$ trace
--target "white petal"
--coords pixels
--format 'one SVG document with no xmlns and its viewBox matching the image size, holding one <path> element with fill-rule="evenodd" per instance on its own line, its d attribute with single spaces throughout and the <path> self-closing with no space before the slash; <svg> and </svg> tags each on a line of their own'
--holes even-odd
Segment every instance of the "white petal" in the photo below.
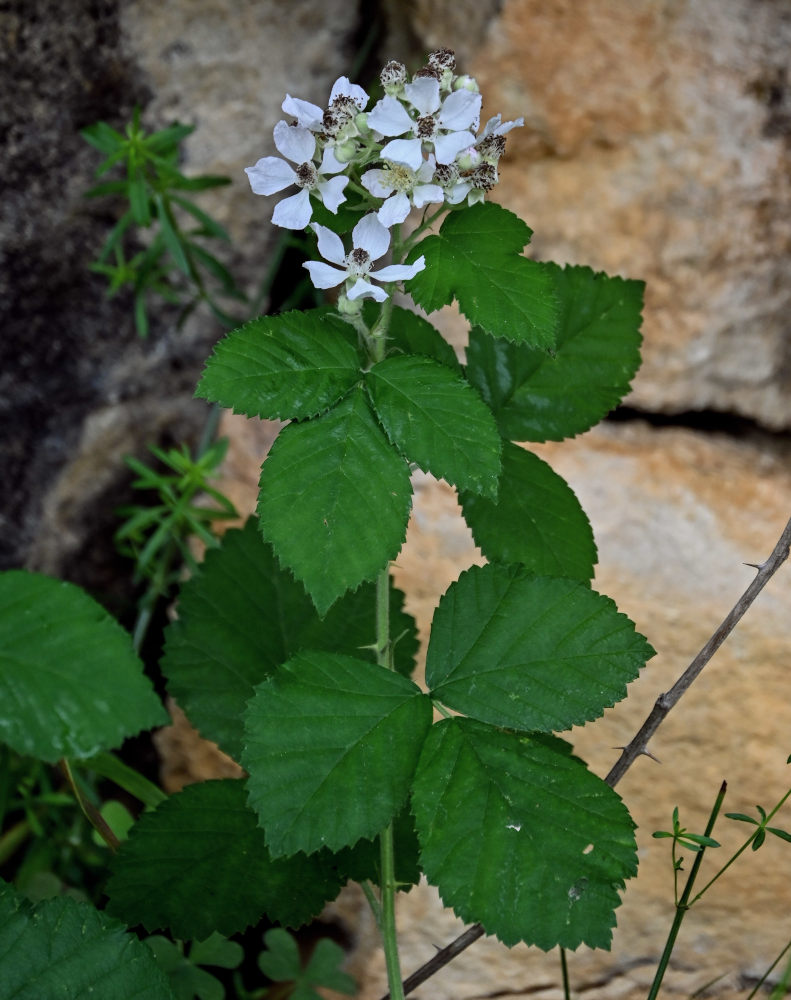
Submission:
<svg viewBox="0 0 791 1000">
<path fill-rule="evenodd" d="M 438 185 L 434 184 L 416 185 L 412 193 L 413 204 L 417 208 L 421 208 L 430 203 L 442 203 L 445 199 L 445 195 L 443 189 Z"/>
<path fill-rule="evenodd" d="M 343 76 L 336 80 L 332 88 L 330 96 L 330 104 L 337 97 L 341 95 L 349 97 L 353 100 L 360 110 L 364 109 L 368 102 L 369 96 L 363 88 L 358 85 L 350 83 L 347 77 Z"/>
<path fill-rule="evenodd" d="M 471 182 L 467 181 L 456 182 L 454 186 L 445 192 L 445 201 L 449 204 L 458 204 L 463 201 L 467 194 L 472 188 Z"/>
<path fill-rule="evenodd" d="M 360 298 L 372 298 L 379 302 L 386 300 L 389 295 L 382 289 L 372 285 L 360 277 L 346 294 L 348 299 L 353 300 Z"/>
<path fill-rule="evenodd" d="M 321 130 L 323 123 L 323 109 L 309 102 L 294 98 L 287 95 L 281 106 L 283 111 L 287 114 L 297 118 L 298 124 L 302 127 L 314 130 Z"/>
<path fill-rule="evenodd" d="M 460 131 L 470 128 L 479 117 L 482 99 L 480 93 L 473 93 L 467 90 L 460 90 L 452 93 L 445 99 L 439 114 L 439 122 L 443 127 L 453 131 Z"/>
<path fill-rule="evenodd" d="M 411 208 L 410 202 L 408 196 L 403 192 L 398 192 L 384 202 L 382 206 L 376 214 L 382 225 L 389 229 L 392 225 L 399 224 L 405 220 L 408 215 Z M 440 202 L 442 199 L 442 193 L 440 193 Z"/>
<path fill-rule="evenodd" d="M 312 227 L 318 238 L 318 249 L 321 256 L 333 263 L 340 265 L 345 265 L 345 253 L 342 241 L 338 235 L 328 228 L 316 223 Z"/>
<path fill-rule="evenodd" d="M 387 95 L 379 101 L 368 115 L 367 120 L 368 126 L 386 136 L 398 136 L 412 130 L 414 123 L 404 107 L 397 98 Z"/>
<path fill-rule="evenodd" d="M 277 157 L 263 157 L 254 166 L 245 168 L 253 192 L 260 195 L 271 195 L 295 183 L 296 175 L 293 169 L 283 160 Z"/>
<path fill-rule="evenodd" d="M 430 77 L 422 77 L 412 83 L 406 84 L 404 88 L 405 96 L 414 107 L 423 115 L 432 114 L 440 107 L 440 89 L 439 81 Z"/>
<path fill-rule="evenodd" d="M 347 276 L 345 271 L 340 271 L 322 262 L 311 261 L 303 262 L 302 266 L 309 270 L 314 287 L 324 289 L 334 287 L 340 284 Z"/>
<path fill-rule="evenodd" d="M 412 170 L 417 171 L 423 162 L 422 145 L 420 139 L 394 139 L 385 145 L 381 151 L 381 158 L 409 166 Z"/>
<path fill-rule="evenodd" d="M 524 126 L 524 118 L 521 117 L 515 120 L 502 123 L 502 115 L 498 114 L 487 121 L 482 133 L 481 138 L 485 138 L 490 135 L 505 135 L 514 128 Z"/>
<path fill-rule="evenodd" d="M 363 186 L 373 195 L 378 198 L 386 198 L 394 191 L 394 187 L 388 181 L 391 172 L 380 169 L 370 169 L 360 177 Z"/>
<path fill-rule="evenodd" d="M 310 221 L 312 213 L 308 189 L 303 189 L 296 194 L 279 202 L 275 207 L 272 218 L 273 224 L 290 229 L 304 229 Z"/>
<path fill-rule="evenodd" d="M 279 152 L 288 159 L 298 164 L 311 160 L 315 149 L 316 141 L 313 135 L 308 129 L 297 126 L 290 126 L 284 121 L 280 121 L 275 126 L 273 132 L 275 144 Z"/>
<path fill-rule="evenodd" d="M 354 247 L 363 249 L 368 253 L 371 260 L 376 260 L 381 257 L 387 252 L 390 242 L 390 234 L 388 229 L 379 221 L 374 213 L 368 213 L 355 226 L 352 234 Z"/>
<path fill-rule="evenodd" d="M 424 184 L 428 183 L 433 179 L 435 168 L 435 158 L 433 154 L 429 154 L 423 162 L 417 172 L 417 181 Z"/>
<path fill-rule="evenodd" d="M 437 162 L 441 164 L 451 164 L 460 152 L 474 143 L 474 136 L 469 132 L 463 131 L 461 132 L 452 132 L 438 136 L 433 141 Z"/>
<path fill-rule="evenodd" d="M 425 269 L 425 258 L 421 255 L 412 265 L 389 265 L 377 271 L 370 272 L 370 276 L 380 281 L 387 282 L 407 280 L 415 276 L 416 274 Z"/>
<path fill-rule="evenodd" d="M 319 194 L 326 208 L 335 215 L 340 204 L 346 201 L 346 197 L 343 193 L 344 189 L 348 182 L 348 177 L 334 177 L 327 181 L 319 181 L 317 186 Z"/>
<path fill-rule="evenodd" d="M 347 164 L 343 163 L 337 159 L 331 146 L 326 146 L 323 152 L 322 160 L 319 172 L 323 174 L 331 174 L 341 172 L 346 168 Z"/>
</svg>

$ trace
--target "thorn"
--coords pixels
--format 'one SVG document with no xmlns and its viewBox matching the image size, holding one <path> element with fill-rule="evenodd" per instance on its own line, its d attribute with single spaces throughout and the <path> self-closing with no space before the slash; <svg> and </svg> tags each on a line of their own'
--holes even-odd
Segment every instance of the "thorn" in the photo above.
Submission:
<svg viewBox="0 0 791 1000">
<path fill-rule="evenodd" d="M 754 568 L 759 571 L 766 567 L 767 562 L 765 560 L 763 563 L 759 564 L 747 562 L 742 563 L 749 567 Z"/>
<path fill-rule="evenodd" d="M 638 751 L 638 754 L 647 756 L 653 760 L 657 763 L 661 764 L 661 761 L 652 753 L 646 749 L 643 748 Z M 618 749 L 623 751 L 627 750 L 627 746 L 616 746 L 611 749 Z"/>
</svg>

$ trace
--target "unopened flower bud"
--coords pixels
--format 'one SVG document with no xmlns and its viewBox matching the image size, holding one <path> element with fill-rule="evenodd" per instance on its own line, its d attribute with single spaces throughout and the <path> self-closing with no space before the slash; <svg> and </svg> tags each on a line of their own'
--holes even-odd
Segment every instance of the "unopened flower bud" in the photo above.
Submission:
<svg viewBox="0 0 791 1000">
<path fill-rule="evenodd" d="M 341 163 L 347 163 L 354 159 L 357 152 L 357 144 L 352 140 L 348 140 L 344 142 L 335 144 L 333 148 L 333 152 L 337 160 Z"/>
<path fill-rule="evenodd" d="M 361 135 L 366 135 L 370 130 L 367 121 L 368 116 L 366 112 L 360 112 L 355 117 L 354 122 L 357 129 Z"/>
<path fill-rule="evenodd" d="M 407 79 L 406 68 L 402 63 L 392 60 L 391 59 L 383 68 L 380 74 L 380 79 L 386 93 L 392 96 L 397 96 Z"/>
<path fill-rule="evenodd" d="M 468 171 L 473 170 L 481 164 L 482 160 L 482 156 L 474 146 L 470 146 L 463 150 L 456 158 L 456 163 L 461 171 Z"/>
<path fill-rule="evenodd" d="M 465 89 L 475 93 L 479 93 L 479 87 L 477 81 L 472 76 L 466 75 L 461 75 L 454 78 L 453 89 L 458 90 Z"/>
<path fill-rule="evenodd" d="M 361 313 L 364 299 L 360 298 L 353 300 L 348 299 L 345 293 L 341 293 L 338 299 L 337 304 L 338 312 L 342 315 L 351 317 Z"/>
</svg>

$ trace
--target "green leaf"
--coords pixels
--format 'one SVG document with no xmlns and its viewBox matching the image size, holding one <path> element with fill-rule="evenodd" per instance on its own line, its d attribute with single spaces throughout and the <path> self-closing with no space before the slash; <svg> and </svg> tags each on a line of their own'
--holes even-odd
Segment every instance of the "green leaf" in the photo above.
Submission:
<svg viewBox="0 0 791 1000">
<path fill-rule="evenodd" d="M 554 283 L 545 266 L 522 256 L 522 251 L 532 235 L 530 228 L 515 215 L 495 203 L 487 202 L 447 215 L 438 234 L 426 237 L 409 253 L 407 261 L 411 263 L 423 253 L 427 266 L 408 283 L 408 290 L 415 302 L 430 313 L 456 299 L 462 312 L 471 323 L 479 324 L 493 336 L 546 349 L 554 345 L 557 322 L 557 307 Z"/>
<path fill-rule="evenodd" d="M 321 615 L 344 593 L 371 579 L 396 556 L 404 541 L 411 502 L 411 488 L 408 466 L 388 442 L 371 411 L 362 389 L 357 389 L 325 415 L 301 424 L 290 424 L 278 436 L 263 466 L 258 511 L 263 536 L 270 541 L 281 563 L 291 569 L 307 590 Z"/>
<path fill-rule="evenodd" d="M 491 412 L 474 389 L 461 376 L 430 358 L 412 355 L 390 357 L 372 367 L 366 377 L 366 384 L 376 412 L 389 438 L 408 460 L 415 462 L 420 468 L 461 488 L 492 497 L 496 495 L 500 463 L 501 439 Z"/>
<path fill-rule="evenodd" d="M 489 561 L 521 564 L 536 574 L 561 576 L 588 581 L 593 575 L 597 552 L 590 523 L 571 487 L 541 459 L 516 445 L 506 442 L 502 454 L 502 469 L 496 501 L 466 492 L 459 494 L 464 517 L 472 532 L 475 542 Z"/>
<path fill-rule="evenodd" d="M 63 1000 L 81 1000 L 92 995 L 108 1000 L 173 1000 L 173 994 L 148 948 L 118 922 L 88 904 L 65 897 L 44 900 L 33 906 L 4 882 L 0 884 L 0 1000 L 43 1000 L 56 997 Z"/>
<path fill-rule="evenodd" d="M 758 822 L 753 818 L 745 814 L 741 813 L 726 813 L 725 816 L 731 819 L 748 823 L 757 826 Z"/>
<path fill-rule="evenodd" d="M 301 419 L 313 416 L 328 409 L 360 379 L 360 363 L 356 349 L 327 318 L 327 309 L 320 309 L 260 317 L 233 331 L 220 341 L 208 361 L 195 395 L 229 408 L 238 413 L 270 419 Z"/>
<path fill-rule="evenodd" d="M 259 686 L 245 713 L 245 748 L 241 760 L 249 775 L 249 800 L 266 831 L 267 843 L 274 858 L 326 847 L 333 851 L 353 844 L 361 838 L 371 839 L 392 820 L 406 799 L 425 733 L 431 725 L 431 702 L 413 682 L 384 667 L 342 655 L 309 650 L 296 655 Z"/>
<path fill-rule="evenodd" d="M 181 587 L 178 618 L 166 628 L 165 654 L 161 664 L 170 692 L 205 737 L 215 741 L 237 761 L 242 751 L 242 714 L 257 685 L 300 649 L 309 648 L 343 652 L 375 662 L 375 651 L 362 648 L 375 642 L 375 584 L 366 584 L 341 598 L 322 621 L 301 585 L 277 563 L 271 548 L 261 537 L 255 518 L 250 518 L 243 530 L 226 531 L 218 548 L 209 552 L 198 573 Z M 403 612 L 403 594 L 391 586 L 390 612 L 392 637 L 402 637 L 394 647 L 396 669 L 408 675 L 414 667 L 418 644 L 415 621 Z"/>
<path fill-rule="evenodd" d="M 413 788 L 413 807 L 422 848 L 421 859 L 428 880 L 437 887 L 444 902 L 465 922 L 479 922 L 509 946 L 521 941 L 547 950 L 557 945 L 573 950 L 583 943 L 591 947 L 609 948 L 620 890 L 637 869 L 634 825 L 618 795 L 572 754 L 568 744 L 555 738 L 538 736 L 523 737 L 466 719 L 454 717 L 434 725 L 425 743 Z"/>
<path fill-rule="evenodd" d="M 406 891 L 419 882 L 422 874 L 419 859 L 419 846 L 413 817 L 409 808 L 405 806 L 392 821 L 395 859 L 395 878 L 397 887 Z M 360 839 L 353 847 L 337 852 L 338 863 L 349 879 L 361 883 L 368 881 L 376 885 L 382 885 L 381 860 L 381 846 L 380 837 L 373 839 Z"/>
<path fill-rule="evenodd" d="M 113 153 L 121 147 L 125 141 L 124 136 L 105 122 L 100 121 L 79 130 L 80 134 L 87 142 L 106 155 Z"/>
<path fill-rule="evenodd" d="M 388 334 L 388 355 L 419 355 L 429 357 L 458 372 L 463 370 L 453 348 L 433 325 L 425 319 L 411 310 L 394 306 L 392 312 Z M 363 316 L 370 327 L 378 316 L 374 303 L 366 304 Z"/>
<path fill-rule="evenodd" d="M 770 833 L 783 840 L 787 842 L 791 842 L 791 833 L 778 828 L 768 827 L 765 829 Z"/>
<path fill-rule="evenodd" d="M 290 926 L 298 926 L 317 914 L 327 900 L 334 898 L 345 879 L 328 853 L 273 860 L 266 846 L 264 831 L 258 825 L 254 812 L 247 806 L 244 780 L 228 779 L 190 785 L 152 812 L 143 814 L 109 865 L 112 873 L 106 888 L 110 911 L 132 925 L 140 923 L 149 931 L 167 928 L 179 939 L 201 939 L 216 931 L 229 936 L 256 922 L 263 916 Z"/>
<path fill-rule="evenodd" d="M 596 718 L 625 695 L 626 685 L 655 652 L 610 599 L 595 592 L 583 583 L 560 578 L 531 576 L 520 568 L 491 564 L 467 569 L 442 597 L 434 616 L 427 656 L 426 679 L 432 696 L 449 707 L 478 720 L 523 731 L 555 732 Z"/>
<path fill-rule="evenodd" d="M 182 952 L 181 946 L 162 936 L 155 935 L 145 938 L 145 944 L 153 953 L 159 967 L 167 976 L 172 991 L 177 1000 L 195 1000 L 195 996 L 202 1000 L 224 1000 L 225 996 L 224 990 L 220 982 L 204 970 L 196 968 L 192 961 L 192 955 L 188 958 Z"/>
<path fill-rule="evenodd" d="M 304 968 L 297 943 L 289 933 L 281 928 L 272 928 L 263 937 L 268 950 L 259 956 L 258 964 L 262 972 L 275 982 L 291 982 L 295 985 L 289 993 L 290 1000 L 322 1000 L 323 994 L 316 992 L 312 986 L 327 988 L 348 995 L 354 995 L 356 991 L 356 982 L 339 968 L 345 957 L 342 947 L 327 938 L 319 940 Z"/>
<path fill-rule="evenodd" d="M 133 650 L 129 634 L 95 601 L 75 585 L 26 571 L 10 570 L 0 575 L 0 739 L 17 751 L 54 763 L 62 757 L 84 757 L 119 746 L 124 739 L 146 729 L 167 723 L 168 718 L 143 671 L 143 665 Z"/>
<path fill-rule="evenodd" d="M 467 374 L 495 414 L 502 435 L 511 440 L 530 441 L 560 440 L 584 432 L 603 418 L 625 396 L 640 363 L 641 313 L 644 282 L 596 273 L 589 268 L 543 264 L 547 274 L 554 279 L 560 305 L 560 320 L 556 347 L 549 355 L 528 345 L 509 343 L 493 330 L 486 331 L 484 323 L 471 331 L 467 355 Z"/>
<path fill-rule="evenodd" d="M 751 851 L 756 851 L 765 843 L 766 834 L 764 829 L 759 829 L 756 833 L 751 843 Z"/>
<path fill-rule="evenodd" d="M 192 943 L 189 955 L 191 963 L 195 965 L 206 965 L 230 969 L 238 967 L 244 959 L 244 950 L 238 942 L 230 940 L 215 932 L 203 941 L 196 941 Z"/>
</svg>

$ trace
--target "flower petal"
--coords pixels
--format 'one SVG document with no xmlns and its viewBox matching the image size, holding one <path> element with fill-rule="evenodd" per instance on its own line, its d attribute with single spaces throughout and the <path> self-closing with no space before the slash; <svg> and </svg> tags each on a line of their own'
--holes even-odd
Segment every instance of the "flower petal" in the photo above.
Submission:
<svg viewBox="0 0 791 1000">
<path fill-rule="evenodd" d="M 338 286 L 345 279 L 347 275 L 345 271 L 341 271 L 322 262 L 312 261 L 304 262 L 302 266 L 309 270 L 314 287 L 321 289 L 325 289 Z"/>
<path fill-rule="evenodd" d="M 440 106 L 440 86 L 439 81 L 431 77 L 421 77 L 412 83 L 406 84 L 404 88 L 404 92 L 407 99 L 422 115 L 433 114 Z"/>
<path fill-rule="evenodd" d="M 470 132 L 462 131 L 460 132 L 452 132 L 437 136 L 433 141 L 437 162 L 441 164 L 451 164 L 460 152 L 475 142 L 474 137 Z"/>
<path fill-rule="evenodd" d="M 346 168 L 347 164 L 340 161 L 336 157 L 332 146 L 326 146 L 323 152 L 322 161 L 318 172 L 324 174 L 331 174 L 341 172 Z"/>
<path fill-rule="evenodd" d="M 280 201 L 275 207 L 272 218 L 273 224 L 290 229 L 303 229 L 307 227 L 312 215 L 309 193 L 307 189 L 302 189 L 296 194 Z"/>
<path fill-rule="evenodd" d="M 489 119 L 484 127 L 482 134 L 480 138 L 485 138 L 490 135 L 504 135 L 514 128 L 524 126 L 524 118 L 520 117 L 517 119 L 503 123 L 501 113 Z"/>
<path fill-rule="evenodd" d="M 351 300 L 359 298 L 372 298 L 379 302 L 383 302 L 388 298 L 388 294 L 382 289 L 372 285 L 360 277 L 346 293 L 346 297 Z"/>
<path fill-rule="evenodd" d="M 298 126 L 290 126 L 284 121 L 280 121 L 275 126 L 273 131 L 275 146 L 282 155 L 293 162 L 300 164 L 311 160 L 315 151 L 316 141 L 313 135 L 308 129 Z"/>
<path fill-rule="evenodd" d="M 473 93 L 467 90 L 459 90 L 450 94 L 443 103 L 438 117 L 441 126 L 452 131 L 459 131 L 468 129 L 479 119 L 482 98 L 480 93 Z"/>
<path fill-rule="evenodd" d="M 337 214 L 337 210 L 340 204 L 347 200 L 343 192 L 348 182 L 348 177 L 343 177 L 333 177 L 327 181 L 319 181 L 317 185 L 319 194 L 323 203 L 328 210 L 334 214 Z"/>
<path fill-rule="evenodd" d="M 248 176 L 253 192 L 260 195 L 271 195 L 295 183 L 296 175 L 290 165 L 278 157 L 269 157 L 260 158 L 254 166 L 244 168 Z"/>
<path fill-rule="evenodd" d="M 297 119 L 299 126 L 320 132 L 323 126 L 323 109 L 309 102 L 294 98 L 287 94 L 281 106 L 283 111 Z"/>
<path fill-rule="evenodd" d="M 423 184 L 414 186 L 412 194 L 413 205 L 417 208 L 421 208 L 430 203 L 441 203 L 446 199 L 443 190 L 439 185 L 433 184 Z"/>
<path fill-rule="evenodd" d="M 408 215 L 411 208 L 410 202 L 408 196 L 403 192 L 399 192 L 386 199 L 382 206 L 376 214 L 382 225 L 389 229 L 392 225 L 399 224 L 405 220 Z M 441 189 L 439 201 L 443 201 Z"/>
<path fill-rule="evenodd" d="M 369 96 L 361 86 L 351 83 L 347 77 L 343 76 L 334 81 L 330 96 L 330 104 L 337 97 L 342 95 L 351 98 L 361 111 L 365 108 L 369 100 Z"/>
<path fill-rule="evenodd" d="M 381 151 L 381 158 L 408 166 L 415 171 L 419 169 L 423 161 L 422 146 L 420 139 L 394 139 L 387 143 Z"/>
<path fill-rule="evenodd" d="M 355 226 L 352 234 L 354 247 L 365 250 L 372 261 L 382 257 L 387 251 L 390 244 L 390 234 L 388 229 L 380 222 L 375 213 L 368 213 Z"/>
<path fill-rule="evenodd" d="M 401 102 L 393 96 L 387 95 L 374 106 L 367 118 L 368 126 L 386 136 L 399 136 L 413 129 L 414 123 Z"/>
<path fill-rule="evenodd" d="M 331 262 L 345 267 L 346 256 L 343 244 L 339 236 L 327 227 L 314 223 L 312 227 L 318 238 L 318 250 L 322 257 Z"/>
<path fill-rule="evenodd" d="M 389 265 L 377 271 L 370 272 L 370 276 L 380 281 L 387 282 L 407 280 L 415 276 L 416 274 L 425 269 L 425 258 L 422 254 L 412 265 Z"/>
<path fill-rule="evenodd" d="M 388 182 L 391 176 L 390 172 L 382 169 L 370 169 L 363 174 L 360 179 L 363 186 L 374 196 L 380 198 L 387 198 L 395 190 L 392 184 Z"/>
</svg>

